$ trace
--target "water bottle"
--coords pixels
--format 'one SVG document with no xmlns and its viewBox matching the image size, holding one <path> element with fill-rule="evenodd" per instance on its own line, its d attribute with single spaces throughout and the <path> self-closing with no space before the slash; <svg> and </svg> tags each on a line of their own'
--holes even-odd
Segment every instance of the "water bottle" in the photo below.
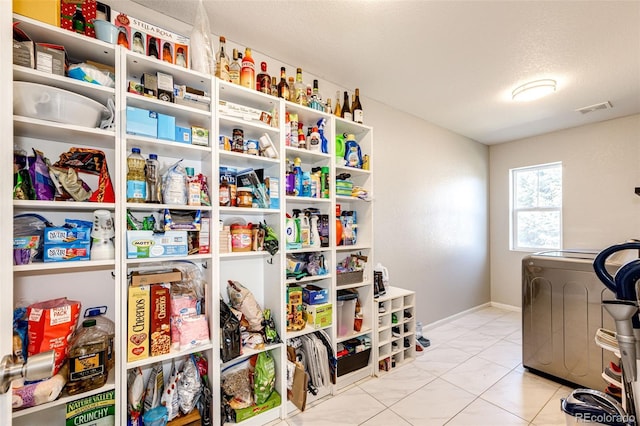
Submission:
<svg viewBox="0 0 640 426">
<path fill-rule="evenodd" d="M 159 164 L 156 154 L 151 153 L 146 161 L 145 167 L 146 187 L 146 202 L 151 203 L 160 203 L 160 193 L 161 195 L 160 187 L 159 168 Z"/>
<path fill-rule="evenodd" d="M 140 148 L 132 148 L 132 152 L 127 158 L 127 165 L 128 169 L 127 176 L 127 189 L 126 194 L 127 198 L 127 202 L 144 203 L 147 197 L 146 190 L 145 168 L 146 162 L 140 153 Z"/>
</svg>

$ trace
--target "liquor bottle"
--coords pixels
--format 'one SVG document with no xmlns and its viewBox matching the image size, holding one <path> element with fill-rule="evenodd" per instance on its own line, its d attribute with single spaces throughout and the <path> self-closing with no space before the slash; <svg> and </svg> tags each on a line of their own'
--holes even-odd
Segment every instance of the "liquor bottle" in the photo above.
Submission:
<svg viewBox="0 0 640 426">
<path fill-rule="evenodd" d="M 328 98 L 326 101 L 324 108 L 324 112 L 330 114 L 332 114 L 331 98 Z"/>
<path fill-rule="evenodd" d="M 234 47 L 233 52 L 233 61 L 229 67 L 229 81 L 236 84 L 240 85 L 240 73 L 241 65 L 239 61 L 241 54 Z"/>
<path fill-rule="evenodd" d="M 334 111 L 334 114 L 339 117 L 343 116 L 342 115 L 342 111 L 340 103 L 340 98 L 339 96 L 340 94 L 338 90 L 336 93 L 336 103 Z"/>
<path fill-rule="evenodd" d="M 353 103 L 354 105 L 352 109 L 353 121 L 362 124 L 363 122 L 363 111 L 361 103 L 359 97 L 359 90 L 357 87 L 355 90 L 354 102 Z"/>
<path fill-rule="evenodd" d="M 308 102 L 306 94 L 306 87 L 303 82 L 302 75 L 302 69 L 297 67 L 296 76 L 296 80 L 294 84 L 294 93 L 295 93 L 293 102 L 306 106 L 307 106 Z"/>
<path fill-rule="evenodd" d="M 255 64 L 253 59 L 251 56 L 251 48 L 247 47 L 241 64 L 240 79 L 240 85 L 255 90 L 256 79 L 255 72 Z"/>
<path fill-rule="evenodd" d="M 147 56 L 154 57 L 159 60 L 159 52 L 157 43 L 157 39 L 155 37 L 151 37 L 149 38 L 148 47 L 148 52 Z"/>
<path fill-rule="evenodd" d="M 220 46 L 216 56 L 215 76 L 222 80 L 226 82 L 230 80 L 229 73 L 229 58 L 226 52 L 225 45 L 226 47 L 226 40 L 224 36 L 220 36 L 219 40 Z"/>
<path fill-rule="evenodd" d="M 83 15 L 82 10 L 82 5 L 77 3 L 75 12 L 72 18 L 72 27 L 75 32 L 81 34 L 85 34 L 86 25 L 86 21 Z"/>
<path fill-rule="evenodd" d="M 289 87 L 287 83 L 286 76 L 286 71 L 285 67 L 281 67 L 281 76 L 280 81 L 278 85 L 278 97 L 287 100 L 289 99 Z"/>
<path fill-rule="evenodd" d="M 256 90 L 265 93 L 270 93 L 271 89 L 271 78 L 267 72 L 267 62 L 261 62 L 261 73 L 259 73 L 256 79 Z"/>
<path fill-rule="evenodd" d="M 296 102 L 295 86 L 294 88 L 295 83 L 294 79 L 292 76 L 288 77 L 289 95 L 289 99 L 286 99 L 292 102 Z"/>
<path fill-rule="evenodd" d="M 352 121 L 352 116 L 349 105 L 349 96 L 347 91 L 344 91 L 344 98 L 342 108 L 342 118 L 349 121 Z"/>
<path fill-rule="evenodd" d="M 277 80 L 275 76 L 273 76 L 271 77 L 271 81 L 270 94 L 273 96 L 278 97 L 278 85 Z"/>
</svg>

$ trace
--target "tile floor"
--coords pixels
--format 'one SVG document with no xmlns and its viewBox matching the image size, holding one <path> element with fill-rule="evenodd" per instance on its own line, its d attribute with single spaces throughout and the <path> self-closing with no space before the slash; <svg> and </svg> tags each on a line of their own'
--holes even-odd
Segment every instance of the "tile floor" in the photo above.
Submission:
<svg viewBox="0 0 640 426">
<path fill-rule="evenodd" d="M 488 306 L 457 319 L 424 332 L 432 344 L 415 360 L 379 378 L 368 379 L 346 388 L 337 395 L 321 401 L 306 410 L 283 421 L 274 422 L 271 426 L 310 426 L 361 425 L 365 426 L 454 425 L 565 425 L 564 415 L 560 409 L 560 398 L 570 394 L 570 388 L 530 373 L 521 366 L 521 313 Z"/>
</svg>

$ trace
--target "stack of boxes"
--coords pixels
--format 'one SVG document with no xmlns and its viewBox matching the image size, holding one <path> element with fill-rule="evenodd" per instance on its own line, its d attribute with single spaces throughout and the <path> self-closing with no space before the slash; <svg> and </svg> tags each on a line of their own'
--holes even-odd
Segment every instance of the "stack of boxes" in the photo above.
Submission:
<svg viewBox="0 0 640 426">
<path fill-rule="evenodd" d="M 324 328 L 332 324 L 332 303 L 327 303 L 329 299 L 328 290 L 308 283 L 303 289 L 302 297 L 306 323 L 316 329 Z"/>
<path fill-rule="evenodd" d="M 90 260 L 91 227 L 83 227 L 79 226 L 74 228 L 58 227 L 46 227 L 44 234 L 44 253 L 43 258 L 44 262 L 56 262 L 67 261 Z"/>
</svg>

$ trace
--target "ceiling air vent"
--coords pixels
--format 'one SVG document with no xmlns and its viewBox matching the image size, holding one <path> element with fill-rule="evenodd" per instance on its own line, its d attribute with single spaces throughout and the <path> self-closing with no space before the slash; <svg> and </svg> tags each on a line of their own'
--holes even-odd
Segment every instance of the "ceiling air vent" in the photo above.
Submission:
<svg viewBox="0 0 640 426">
<path fill-rule="evenodd" d="M 602 110 L 609 109 L 613 108 L 612 104 L 608 101 L 584 107 L 574 110 L 577 112 L 581 112 L 579 113 L 585 114 L 593 112 L 597 110 Z"/>
</svg>

